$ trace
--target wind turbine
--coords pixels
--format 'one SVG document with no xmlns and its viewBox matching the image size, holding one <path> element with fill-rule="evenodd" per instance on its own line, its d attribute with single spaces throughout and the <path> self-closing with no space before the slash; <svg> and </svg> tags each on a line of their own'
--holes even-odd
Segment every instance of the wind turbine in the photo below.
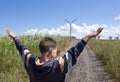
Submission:
<svg viewBox="0 0 120 82">
<path fill-rule="evenodd" d="M 70 38 L 71 36 L 71 35 L 72 23 L 78 20 L 79 19 L 75 19 L 71 21 L 69 21 L 65 19 L 64 20 L 69 24 L 70 28 Z"/>
</svg>

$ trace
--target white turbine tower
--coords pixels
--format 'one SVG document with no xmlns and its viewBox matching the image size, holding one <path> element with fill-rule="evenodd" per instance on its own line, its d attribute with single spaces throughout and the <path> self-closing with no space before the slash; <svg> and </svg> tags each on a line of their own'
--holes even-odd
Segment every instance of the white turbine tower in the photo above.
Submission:
<svg viewBox="0 0 120 82">
<path fill-rule="evenodd" d="M 72 23 L 78 20 L 79 19 L 75 19 L 71 21 L 69 21 L 65 19 L 64 20 L 69 24 L 70 28 L 70 37 L 71 37 L 72 25 Z"/>
</svg>

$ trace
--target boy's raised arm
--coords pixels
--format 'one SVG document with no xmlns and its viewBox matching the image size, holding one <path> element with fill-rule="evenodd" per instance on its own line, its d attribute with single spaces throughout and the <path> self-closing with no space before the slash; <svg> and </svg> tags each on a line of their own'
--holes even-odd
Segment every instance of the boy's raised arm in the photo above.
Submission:
<svg viewBox="0 0 120 82">
<path fill-rule="evenodd" d="M 82 39 L 86 42 L 87 42 L 92 38 L 97 36 L 98 35 L 102 32 L 103 28 L 99 27 L 101 28 L 99 28 L 95 31 L 89 34 Z"/>
<path fill-rule="evenodd" d="M 7 32 L 10 37 L 15 41 L 15 44 L 22 58 L 23 63 L 24 63 L 26 69 L 26 66 L 28 66 L 28 63 L 31 55 L 28 49 L 27 48 L 16 36 L 10 29 L 7 29 Z"/>
<path fill-rule="evenodd" d="M 85 46 L 91 38 L 95 37 L 102 32 L 103 28 L 98 28 L 97 30 L 93 32 L 86 36 L 74 46 L 70 48 L 67 52 L 63 57 L 63 59 L 60 59 L 64 62 L 64 66 L 63 64 L 61 65 L 65 67 L 61 67 L 64 68 L 64 70 L 67 69 L 66 71 L 70 69 L 76 62 L 77 58 L 81 53 L 83 50 Z M 62 68 L 62 70 L 63 70 L 63 69 Z"/>
</svg>

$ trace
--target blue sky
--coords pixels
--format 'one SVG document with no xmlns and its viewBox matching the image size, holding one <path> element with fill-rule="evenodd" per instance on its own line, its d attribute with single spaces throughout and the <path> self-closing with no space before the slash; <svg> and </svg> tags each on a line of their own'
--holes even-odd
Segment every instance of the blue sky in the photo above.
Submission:
<svg viewBox="0 0 120 82">
<path fill-rule="evenodd" d="M 28 29 L 35 28 L 40 29 L 38 30 L 45 29 L 57 28 L 59 27 L 66 24 L 67 23 L 63 20 L 65 19 L 70 20 L 70 21 L 76 18 L 78 18 L 78 20 L 74 23 L 77 25 L 83 26 L 81 25 L 84 23 L 88 24 L 86 25 L 99 24 L 105 24 L 109 25 L 116 26 L 120 25 L 120 23 L 114 20 L 115 18 L 116 17 L 120 15 L 120 0 L 0 0 L 0 32 L 5 33 L 6 29 L 6 28 L 10 28 L 16 33 L 21 33 L 27 31 Z"/>
</svg>

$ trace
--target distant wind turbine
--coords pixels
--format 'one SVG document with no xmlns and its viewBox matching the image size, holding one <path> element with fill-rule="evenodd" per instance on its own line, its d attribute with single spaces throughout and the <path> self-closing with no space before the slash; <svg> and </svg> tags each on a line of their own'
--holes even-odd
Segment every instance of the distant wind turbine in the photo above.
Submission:
<svg viewBox="0 0 120 82">
<path fill-rule="evenodd" d="M 71 21 L 69 21 L 65 19 L 64 19 L 70 26 L 70 38 L 71 36 L 71 35 L 72 23 L 78 20 L 79 19 L 75 19 Z"/>
</svg>

